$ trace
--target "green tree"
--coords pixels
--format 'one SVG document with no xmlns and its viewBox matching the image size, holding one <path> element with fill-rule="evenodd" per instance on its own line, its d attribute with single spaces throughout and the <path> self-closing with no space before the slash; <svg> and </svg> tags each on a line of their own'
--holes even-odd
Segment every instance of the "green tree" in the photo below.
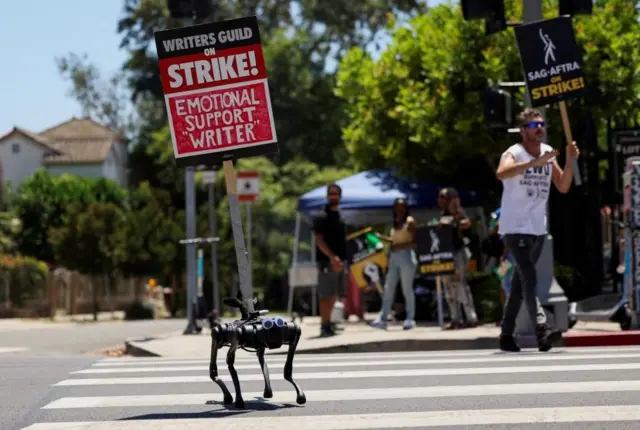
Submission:
<svg viewBox="0 0 640 430">
<path fill-rule="evenodd" d="M 98 290 L 101 283 L 104 288 L 108 288 L 117 268 L 118 236 L 118 230 L 126 221 L 123 210 L 113 203 L 91 203 L 86 207 L 79 203 L 72 203 L 63 218 L 63 222 L 60 227 L 51 229 L 49 233 L 49 242 L 51 243 L 56 261 L 63 266 L 92 277 L 93 302 L 94 320 L 97 320 L 97 315 L 99 311 L 98 299 Z"/>
<path fill-rule="evenodd" d="M 63 223 L 63 218 L 72 203 L 76 203 L 85 207 L 93 202 L 113 203 L 117 205 L 125 204 L 126 192 L 114 182 L 103 178 L 99 179 L 88 179 L 66 174 L 55 176 L 45 170 L 39 170 L 23 181 L 15 194 L 11 198 L 11 206 L 23 224 L 22 232 L 18 238 L 18 250 L 25 255 L 30 255 L 44 261 L 54 261 L 53 252 L 48 240 L 48 229 L 60 227 Z"/>
<path fill-rule="evenodd" d="M 121 225 L 117 232 L 116 262 L 119 272 L 126 276 L 135 276 L 162 275 L 166 278 L 170 278 L 169 267 L 183 267 L 184 252 L 180 252 L 182 247 L 179 242 L 182 238 L 182 226 L 177 222 L 183 217 L 173 207 L 170 200 L 170 196 L 164 191 L 150 188 L 146 182 L 131 193 L 130 202 L 130 208 L 125 214 Z"/>
<path fill-rule="evenodd" d="M 22 223 L 18 217 L 11 211 L 0 212 L 0 255 L 9 255 L 15 253 L 17 249 L 17 239 L 22 229 Z"/>
<path fill-rule="evenodd" d="M 394 165 L 409 174 L 439 181 L 483 188 L 495 182 L 492 173 L 496 164 L 496 158 L 507 143 L 507 135 L 490 130 L 483 122 L 483 90 L 501 81 L 523 81 L 519 55 L 512 29 L 485 37 L 483 23 L 464 21 L 458 4 L 449 3 L 440 5 L 409 21 L 408 25 L 393 25 L 391 41 L 379 60 L 375 61 L 359 48 L 352 49 L 340 65 L 336 93 L 345 100 L 348 124 L 343 130 L 343 139 L 358 169 Z M 624 0 L 596 1 L 593 15 L 575 18 L 575 24 L 578 42 L 583 46 L 587 79 L 593 91 L 587 102 L 597 118 L 604 119 L 616 113 L 637 116 L 640 76 L 634 70 L 633 64 L 640 64 L 640 25 L 638 9 Z M 555 106 L 547 110 L 550 124 L 550 141 L 562 142 L 559 114 Z M 522 19 L 521 1 L 506 0 L 507 20 L 518 21 Z M 557 16 L 557 2 L 543 1 L 545 18 Z M 484 187 L 480 177 L 467 174 L 471 164 L 475 170 L 485 165 Z M 524 93 L 516 92 L 516 101 L 522 106 Z"/>
</svg>

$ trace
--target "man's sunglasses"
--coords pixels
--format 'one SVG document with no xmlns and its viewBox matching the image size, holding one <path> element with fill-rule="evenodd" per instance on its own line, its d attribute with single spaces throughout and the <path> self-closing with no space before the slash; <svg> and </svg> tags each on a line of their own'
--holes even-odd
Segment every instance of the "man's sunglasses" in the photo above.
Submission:
<svg viewBox="0 0 640 430">
<path fill-rule="evenodd" d="M 543 121 L 534 121 L 527 123 L 523 124 L 523 127 L 531 129 L 541 128 L 545 127 L 545 122 Z"/>
</svg>

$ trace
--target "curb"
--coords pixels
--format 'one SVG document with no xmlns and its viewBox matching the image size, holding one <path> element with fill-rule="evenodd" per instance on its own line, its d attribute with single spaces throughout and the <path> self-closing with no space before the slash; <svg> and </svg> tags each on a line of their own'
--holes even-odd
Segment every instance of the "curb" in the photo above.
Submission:
<svg viewBox="0 0 640 430">
<path fill-rule="evenodd" d="M 124 341 L 125 350 L 124 354 L 127 355 L 137 357 L 160 357 L 160 355 L 156 354 L 136 345 L 133 344 L 134 341 Z M 152 338 L 147 340 L 153 340 Z"/>
<path fill-rule="evenodd" d="M 609 346 L 635 346 L 640 345 L 640 331 L 625 331 L 621 332 L 615 332 L 597 333 L 583 334 L 583 333 L 566 336 L 563 339 L 564 346 L 569 347 L 586 347 Z"/>
<path fill-rule="evenodd" d="M 495 349 L 498 347 L 497 338 L 493 337 L 483 337 L 474 339 L 422 339 L 390 340 L 375 342 L 336 345 L 325 347 L 309 348 L 302 350 L 297 350 L 295 355 L 304 354 L 358 353 L 395 352 L 441 351 L 484 349 Z M 288 353 L 285 348 L 283 351 L 274 352 L 273 355 L 280 355 Z"/>
</svg>

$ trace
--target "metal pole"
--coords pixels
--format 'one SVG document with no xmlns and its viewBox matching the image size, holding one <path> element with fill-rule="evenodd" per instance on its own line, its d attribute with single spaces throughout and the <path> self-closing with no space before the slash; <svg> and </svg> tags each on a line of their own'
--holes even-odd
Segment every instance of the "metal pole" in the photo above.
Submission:
<svg viewBox="0 0 640 430">
<path fill-rule="evenodd" d="M 543 20 L 542 5 L 541 0 L 523 0 L 523 21 L 525 24 L 528 23 Z M 525 105 L 530 108 L 532 104 L 527 91 L 525 92 L 526 96 Z M 538 108 L 544 118 L 546 108 Z"/>
<path fill-rule="evenodd" d="M 195 243 L 187 243 L 186 248 L 187 293 L 187 309 L 188 323 L 183 334 L 192 334 L 199 333 L 195 324 L 194 306 L 196 303 L 196 247 Z M 185 203 L 186 225 L 186 238 L 191 239 L 195 238 L 195 215 L 196 217 L 195 186 L 194 182 L 195 170 L 192 166 L 185 169 Z"/>
<path fill-rule="evenodd" d="M 220 295 L 218 277 L 217 254 L 217 244 L 215 241 L 211 243 L 211 256 L 212 276 L 213 298 L 213 309 L 219 313 L 221 312 L 220 301 Z M 209 214 L 209 220 L 210 236 L 215 237 L 217 228 L 216 224 L 214 183 L 209 183 L 208 186 Z M 215 170 L 213 170 L 215 176 Z"/>
<path fill-rule="evenodd" d="M 197 251 L 197 296 L 199 297 L 203 296 L 203 292 L 204 264 L 204 254 L 203 249 L 199 248 Z"/>
<path fill-rule="evenodd" d="M 199 332 L 195 323 L 194 305 L 196 301 L 196 246 L 194 243 L 187 243 L 186 248 L 187 295 L 187 309 L 188 323 L 183 334 L 194 334 Z M 186 239 L 192 239 L 196 236 L 195 231 L 196 204 L 195 193 L 195 167 L 187 167 L 185 170 L 185 209 Z M 195 24 L 196 18 L 195 14 L 190 18 L 184 18 L 182 26 L 187 27 Z"/>
<path fill-rule="evenodd" d="M 247 230 L 247 240 L 248 256 L 248 260 L 249 274 L 250 284 L 253 285 L 252 268 L 252 208 L 251 203 L 246 203 Z"/>
</svg>

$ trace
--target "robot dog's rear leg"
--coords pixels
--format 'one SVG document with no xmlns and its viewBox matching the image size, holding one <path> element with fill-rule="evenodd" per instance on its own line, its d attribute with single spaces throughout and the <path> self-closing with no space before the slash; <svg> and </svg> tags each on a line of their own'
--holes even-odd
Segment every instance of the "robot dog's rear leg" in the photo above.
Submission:
<svg viewBox="0 0 640 430">
<path fill-rule="evenodd" d="M 293 368 L 293 361 L 298 343 L 301 336 L 301 328 L 295 323 L 291 329 L 293 332 L 289 341 L 287 357 L 284 368 L 284 379 L 291 383 L 295 388 L 297 395 L 296 402 L 299 404 L 306 404 L 306 397 L 301 387 L 294 381 L 292 376 Z"/>
<path fill-rule="evenodd" d="M 219 342 L 212 333 L 212 341 L 210 357 L 210 378 L 219 386 L 223 393 L 224 401 L 223 399 L 224 404 L 230 404 L 233 402 L 233 398 L 231 394 L 225 384 L 218 376 L 217 359 L 217 355 L 218 349 L 222 346 L 222 342 Z"/>
<path fill-rule="evenodd" d="M 270 383 L 270 379 L 268 367 L 266 363 L 264 358 L 265 352 L 265 348 L 258 348 L 257 353 L 258 359 L 261 367 L 264 379 L 265 384 L 263 396 L 265 398 L 272 398 L 273 395 Z"/>
<path fill-rule="evenodd" d="M 235 358 L 235 354 L 238 347 L 238 339 L 234 338 L 229 348 L 227 355 L 226 361 L 234 386 L 236 394 L 235 403 L 236 408 L 244 408 L 244 402 L 242 396 L 240 384 L 237 372 L 234 366 Z"/>
</svg>

